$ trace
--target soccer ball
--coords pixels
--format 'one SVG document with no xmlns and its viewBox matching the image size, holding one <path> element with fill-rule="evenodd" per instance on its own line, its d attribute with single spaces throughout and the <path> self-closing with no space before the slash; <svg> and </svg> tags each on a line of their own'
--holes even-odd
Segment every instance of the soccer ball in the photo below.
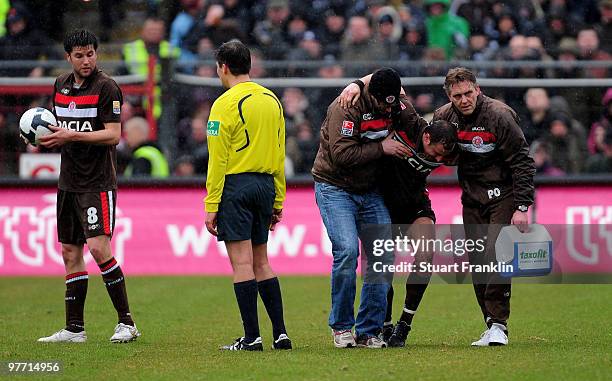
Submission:
<svg viewBox="0 0 612 381">
<path fill-rule="evenodd" d="M 42 107 L 38 107 L 27 110 L 21 117 L 19 123 L 20 135 L 31 144 L 35 147 L 39 142 L 39 138 L 43 136 L 51 134 L 53 132 L 46 126 L 53 125 L 58 125 L 55 116 L 48 110 Z"/>
</svg>

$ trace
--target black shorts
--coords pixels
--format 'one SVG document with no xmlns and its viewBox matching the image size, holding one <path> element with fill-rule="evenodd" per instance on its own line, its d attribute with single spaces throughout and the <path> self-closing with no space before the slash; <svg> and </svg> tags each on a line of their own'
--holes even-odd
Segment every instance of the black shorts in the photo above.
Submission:
<svg viewBox="0 0 612 381">
<path fill-rule="evenodd" d="M 390 197 L 385 199 L 385 202 L 390 214 L 392 224 L 412 224 L 417 218 L 426 217 L 431 219 L 435 224 L 436 220 L 436 217 L 431 205 L 427 190 L 419 190 L 414 192 L 401 192 L 402 194 L 411 196 L 409 199 L 403 198 L 400 203 L 395 196 L 392 201 Z"/>
<path fill-rule="evenodd" d="M 115 223 L 116 190 L 112 190 L 103 192 L 79 193 L 58 190 L 57 197 L 57 226 L 58 238 L 61 243 L 80 245 L 85 243 L 87 238 L 103 235 L 112 236 Z"/>
<path fill-rule="evenodd" d="M 218 241 L 236 241 L 251 240 L 253 244 L 262 244 L 268 242 L 268 234 L 271 221 L 275 197 L 274 179 L 272 175 L 257 173 L 244 173 L 240 174 L 226 175 L 224 187 L 217 217 Z"/>
</svg>

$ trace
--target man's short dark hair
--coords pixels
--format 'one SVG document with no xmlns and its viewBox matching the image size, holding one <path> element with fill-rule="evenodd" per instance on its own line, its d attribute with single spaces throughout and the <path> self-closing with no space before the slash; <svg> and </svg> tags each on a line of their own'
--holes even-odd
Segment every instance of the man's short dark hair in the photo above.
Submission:
<svg viewBox="0 0 612 381">
<path fill-rule="evenodd" d="M 238 75 L 249 74 L 251 67 L 251 58 L 249 49 L 240 41 L 236 39 L 223 43 L 216 52 L 216 60 L 219 66 L 225 64 L 233 75 Z"/>
<path fill-rule="evenodd" d="M 436 120 L 430 124 L 425 128 L 424 133 L 428 133 L 430 137 L 430 144 L 440 144 L 444 147 L 445 151 L 452 151 L 457 143 L 457 132 L 455 127 L 451 124 L 446 121 L 442 120 Z"/>
<path fill-rule="evenodd" d="M 88 30 L 84 29 L 76 29 L 67 34 L 64 39 L 64 49 L 66 53 L 70 54 L 75 47 L 82 47 L 93 46 L 94 50 L 97 50 L 98 46 L 98 40 L 95 34 Z"/>
<path fill-rule="evenodd" d="M 449 70 L 447 74 L 445 79 L 444 88 L 449 95 L 450 93 L 451 87 L 461 82 L 465 82 L 465 81 L 473 83 L 474 85 L 478 84 L 476 78 L 473 72 L 468 69 L 464 67 L 457 67 Z"/>
</svg>

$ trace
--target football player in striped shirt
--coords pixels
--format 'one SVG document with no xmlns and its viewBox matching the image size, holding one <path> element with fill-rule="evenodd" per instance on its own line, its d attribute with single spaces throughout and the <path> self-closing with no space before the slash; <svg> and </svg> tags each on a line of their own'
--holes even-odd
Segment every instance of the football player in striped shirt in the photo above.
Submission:
<svg viewBox="0 0 612 381">
<path fill-rule="evenodd" d="M 87 30 L 75 30 L 66 36 L 63 42 L 67 60 L 72 66 L 72 72 L 58 76 L 54 85 L 53 104 L 58 126 L 49 126 L 53 133 L 44 137 L 40 144 L 48 148 L 61 147 L 61 166 L 57 197 L 57 229 L 66 271 L 66 292 L 65 296 L 66 326 L 51 336 L 40 338 L 38 342 L 84 342 L 88 339 L 85 332 L 83 312 L 88 283 L 88 275 L 83 257 L 85 243 L 99 267 L 109 295 L 118 314 L 118 323 L 110 339 L 111 343 L 133 341 L 140 335 L 131 316 L 123 271 L 112 254 L 110 242 L 114 227 L 117 183 L 116 176 L 116 147 L 121 137 L 121 125 L 120 121 L 122 93 L 115 81 L 96 67 L 97 37 Z"/>
</svg>

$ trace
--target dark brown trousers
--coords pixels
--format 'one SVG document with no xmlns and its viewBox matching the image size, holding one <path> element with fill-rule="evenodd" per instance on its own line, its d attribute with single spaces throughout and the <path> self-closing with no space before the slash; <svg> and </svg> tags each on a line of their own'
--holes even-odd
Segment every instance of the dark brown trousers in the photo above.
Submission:
<svg viewBox="0 0 612 381">
<path fill-rule="evenodd" d="M 485 252 L 469 252 L 469 260 L 471 265 L 496 264 L 495 253 L 495 243 L 502 227 L 511 223 L 512 216 L 514 212 L 514 203 L 512 197 L 507 197 L 494 204 L 482 207 L 463 206 L 463 221 L 465 229 L 466 239 L 486 239 Z M 498 272 L 488 272 L 484 273 L 472 273 L 472 279 L 476 297 L 486 323 L 490 327 L 492 323 L 498 323 L 506 325 L 510 314 L 511 282 L 510 278 L 502 277 Z"/>
</svg>

